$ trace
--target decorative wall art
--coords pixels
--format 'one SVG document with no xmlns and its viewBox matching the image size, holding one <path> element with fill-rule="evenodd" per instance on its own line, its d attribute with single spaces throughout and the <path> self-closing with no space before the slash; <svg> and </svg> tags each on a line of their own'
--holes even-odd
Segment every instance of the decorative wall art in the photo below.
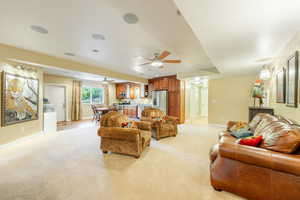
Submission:
<svg viewBox="0 0 300 200">
<path fill-rule="evenodd" d="M 287 106 L 292 107 L 297 107 L 298 103 L 297 100 L 298 102 L 298 58 L 299 54 L 298 51 L 288 59 L 287 66 L 287 85 L 286 98 L 286 102 Z"/>
<path fill-rule="evenodd" d="M 279 103 L 285 103 L 286 101 L 286 71 L 283 67 L 281 71 L 277 73 L 276 78 L 276 102 Z"/>
<path fill-rule="evenodd" d="M 39 104 L 38 106 L 39 98 L 39 80 L 34 78 L 19 75 L 5 72 L 3 72 L 2 81 L 2 114 L 1 121 L 2 126 L 5 126 L 14 124 L 33 120 L 37 120 L 39 116 L 38 110 Z"/>
</svg>

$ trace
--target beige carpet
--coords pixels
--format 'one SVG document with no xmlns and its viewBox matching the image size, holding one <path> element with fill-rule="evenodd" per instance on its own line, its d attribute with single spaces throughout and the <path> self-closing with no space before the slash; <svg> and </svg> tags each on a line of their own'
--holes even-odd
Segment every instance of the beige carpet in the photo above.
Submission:
<svg viewBox="0 0 300 200">
<path fill-rule="evenodd" d="M 99 138 L 96 134 L 97 127 L 88 127 L 69 130 L 50 135 L 41 135 L 0 149 L 0 200 L 6 200 L 186 200 L 205 200 L 242 199 L 234 195 L 226 192 L 217 192 L 212 189 L 209 180 L 209 168 L 208 153 L 210 146 L 217 141 L 217 135 L 221 128 L 204 125 L 199 126 L 191 125 L 180 125 L 179 136 L 163 139 L 158 142 L 153 140 L 150 148 L 143 153 L 140 159 L 116 154 L 102 154 L 99 149 Z"/>
</svg>

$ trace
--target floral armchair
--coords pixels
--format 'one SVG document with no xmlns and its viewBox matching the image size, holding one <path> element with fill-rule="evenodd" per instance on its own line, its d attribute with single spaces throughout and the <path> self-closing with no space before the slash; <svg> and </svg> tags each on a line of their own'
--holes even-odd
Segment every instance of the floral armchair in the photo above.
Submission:
<svg viewBox="0 0 300 200">
<path fill-rule="evenodd" d="M 100 149 L 104 152 L 102 153 L 107 153 L 108 151 L 118 153 L 129 155 L 139 158 L 141 154 L 146 147 L 150 146 L 151 136 L 151 124 L 148 122 L 130 122 L 127 116 L 122 114 L 115 111 L 112 111 L 102 116 L 100 123 L 100 127 L 97 134 L 101 137 L 101 142 Z"/>
<path fill-rule="evenodd" d="M 156 140 L 160 140 L 160 138 L 168 137 L 172 136 L 176 137 L 178 130 L 177 126 L 178 124 L 178 119 L 175 117 L 165 115 L 164 112 L 159 109 L 155 108 L 145 108 L 142 113 L 141 121 L 146 121 L 151 122 L 151 127 L 152 135 Z"/>
</svg>

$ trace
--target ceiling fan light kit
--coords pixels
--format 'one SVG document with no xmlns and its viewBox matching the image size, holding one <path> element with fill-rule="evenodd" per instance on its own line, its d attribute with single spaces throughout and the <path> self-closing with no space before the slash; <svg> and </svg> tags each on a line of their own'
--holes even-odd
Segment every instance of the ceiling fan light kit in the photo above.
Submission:
<svg viewBox="0 0 300 200">
<path fill-rule="evenodd" d="M 154 60 L 151 64 L 151 66 L 156 67 L 160 67 L 164 64 L 162 62 L 158 60 Z"/>
<path fill-rule="evenodd" d="M 144 59 L 151 61 L 149 62 L 148 62 L 138 65 L 141 66 L 150 64 L 151 66 L 156 67 L 160 69 L 163 68 L 163 64 L 166 63 L 171 63 L 176 64 L 181 63 L 181 60 L 165 60 L 163 59 L 170 55 L 170 52 L 166 51 L 164 51 L 160 54 L 156 53 L 154 54 L 154 58 L 146 58 Z"/>
</svg>

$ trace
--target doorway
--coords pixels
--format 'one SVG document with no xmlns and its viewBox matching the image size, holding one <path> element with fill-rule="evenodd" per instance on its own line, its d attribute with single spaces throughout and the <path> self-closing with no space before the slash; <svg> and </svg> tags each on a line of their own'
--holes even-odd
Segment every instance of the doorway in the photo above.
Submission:
<svg viewBox="0 0 300 200">
<path fill-rule="evenodd" d="M 66 102 L 66 86 L 61 85 L 57 85 L 47 84 L 44 88 L 44 99 L 45 97 L 48 101 L 50 105 L 51 103 L 55 108 L 57 120 L 57 122 L 62 122 L 67 121 Z"/>
<path fill-rule="evenodd" d="M 187 123 L 194 124 L 207 124 L 208 122 L 208 81 L 206 80 L 200 80 L 202 81 L 192 79 L 192 80 L 187 81 L 186 98 L 186 115 Z"/>
</svg>

